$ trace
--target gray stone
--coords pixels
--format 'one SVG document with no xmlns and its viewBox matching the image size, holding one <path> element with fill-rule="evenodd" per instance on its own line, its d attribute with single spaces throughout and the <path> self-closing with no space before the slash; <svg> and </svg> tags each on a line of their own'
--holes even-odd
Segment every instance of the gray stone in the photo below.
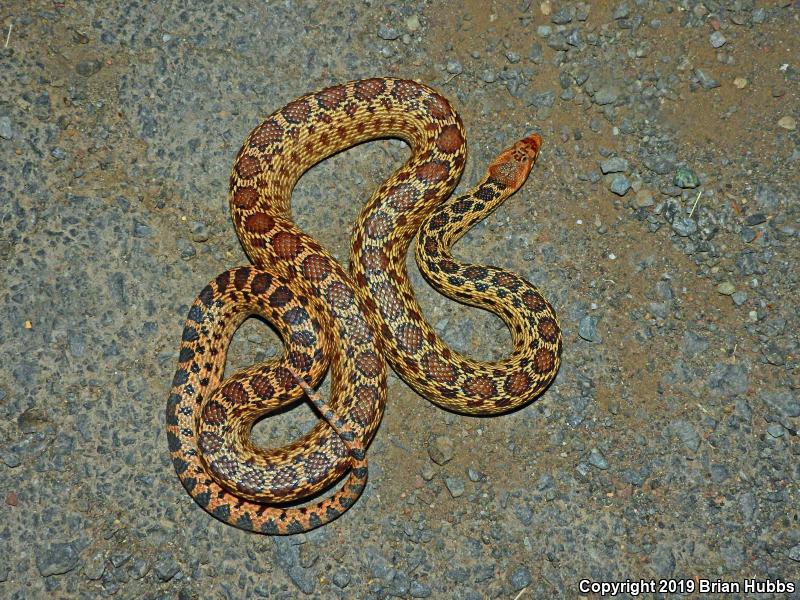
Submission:
<svg viewBox="0 0 800 600">
<path fill-rule="evenodd" d="M 597 330 L 597 325 L 599 320 L 596 316 L 586 315 L 579 321 L 578 335 L 583 339 L 590 342 L 599 343 L 603 340 Z"/>
<path fill-rule="evenodd" d="M 165 582 L 169 581 L 179 572 L 179 566 L 174 556 L 171 552 L 160 552 L 156 557 L 156 561 L 154 567 L 156 575 L 160 581 Z"/>
<path fill-rule="evenodd" d="M 568 51 L 571 47 L 564 34 L 560 32 L 555 32 L 547 37 L 547 45 L 552 49 L 558 51 Z"/>
<path fill-rule="evenodd" d="M 683 349 L 684 353 L 692 357 L 701 354 L 707 350 L 709 346 L 708 339 L 691 331 L 684 332 L 683 341 Z"/>
<path fill-rule="evenodd" d="M 631 189 L 631 185 L 628 179 L 622 174 L 616 174 L 613 178 L 609 187 L 610 191 L 619 196 L 623 196 Z"/>
<path fill-rule="evenodd" d="M 90 60 L 83 60 L 79 62 L 76 66 L 76 72 L 84 77 L 90 77 L 95 74 L 101 70 L 103 65 L 101 61 L 92 59 Z"/>
<path fill-rule="evenodd" d="M 389 41 L 398 39 L 401 34 L 397 29 L 390 27 L 384 24 L 380 24 L 378 31 L 378 36 L 382 39 Z"/>
<path fill-rule="evenodd" d="M 733 294 L 736 290 L 735 286 L 729 281 L 721 282 L 717 287 L 717 291 L 719 294 L 729 296 Z"/>
<path fill-rule="evenodd" d="M 106 568 L 106 563 L 104 551 L 98 550 L 92 554 L 83 566 L 83 573 L 89 580 L 97 580 L 101 578 Z"/>
<path fill-rule="evenodd" d="M 726 567 L 731 570 L 735 571 L 741 568 L 744 563 L 745 563 L 746 557 L 744 549 L 740 543 L 736 541 L 731 541 L 721 547 L 721 554 Z"/>
<path fill-rule="evenodd" d="M 736 306 L 740 306 L 744 304 L 747 300 L 747 296 L 746 292 L 742 291 L 735 291 L 731 296 L 732 300 Z"/>
<path fill-rule="evenodd" d="M 344 589 L 349 585 L 351 581 L 351 577 L 349 572 L 345 568 L 341 568 L 337 570 L 332 579 L 334 584 L 338 587 Z"/>
<path fill-rule="evenodd" d="M 465 484 L 463 480 L 459 478 L 455 477 L 445 477 L 445 484 L 450 494 L 453 498 L 457 498 L 463 495 L 465 491 Z"/>
<path fill-rule="evenodd" d="M 668 543 L 658 543 L 650 557 L 650 563 L 653 570 L 656 575 L 661 578 L 668 578 L 672 576 L 674 572 L 676 564 L 675 558 Z"/>
<path fill-rule="evenodd" d="M 513 510 L 514 514 L 519 521 L 525 526 L 531 525 L 533 518 L 533 513 L 530 507 L 523 503 L 519 503 L 514 505 Z"/>
<path fill-rule="evenodd" d="M 719 31 L 714 31 L 709 35 L 709 40 L 713 48 L 719 48 L 723 46 L 727 41 L 724 35 Z"/>
<path fill-rule="evenodd" d="M 630 10 L 629 6 L 627 2 L 622 2 L 614 7 L 612 14 L 612 18 L 616 20 L 628 18 L 630 14 Z"/>
<path fill-rule="evenodd" d="M 649 157 L 644 160 L 644 166 L 648 169 L 660 175 L 665 175 L 672 172 L 675 167 L 675 162 L 671 158 L 661 155 L 663 156 L 653 156 Z"/>
<path fill-rule="evenodd" d="M 543 61 L 544 57 L 541 43 L 536 42 L 532 44 L 528 57 L 530 61 L 539 64 Z"/>
<path fill-rule="evenodd" d="M 588 460 L 589 464 L 600 470 L 606 470 L 609 468 L 609 464 L 607 460 L 600 451 L 596 448 L 592 448 L 589 455 Z"/>
<path fill-rule="evenodd" d="M 688 422 L 684 420 L 678 420 L 672 422 L 670 426 L 672 430 L 678 437 L 687 449 L 688 449 L 695 453 L 699 448 L 700 442 L 700 438 L 693 426 Z"/>
<path fill-rule="evenodd" d="M 316 580 L 311 573 L 308 572 L 299 565 L 294 565 L 285 570 L 293 584 L 305 594 L 309 595 L 314 593 L 316 586 Z"/>
<path fill-rule="evenodd" d="M 788 558 L 796 562 L 800 562 L 800 544 L 797 544 L 788 550 L 787 555 Z"/>
<path fill-rule="evenodd" d="M 427 598 L 431 597 L 432 593 L 431 587 L 423 583 L 416 580 L 412 580 L 410 584 L 409 589 L 410 596 L 413 598 Z"/>
<path fill-rule="evenodd" d="M 449 462 L 454 457 L 454 446 L 453 442 L 449 437 L 443 436 L 437 436 L 429 446 L 428 451 L 431 460 L 438 465 L 443 465 Z"/>
<path fill-rule="evenodd" d="M 682 237 L 687 237 L 695 233 L 698 228 L 696 221 L 690 218 L 682 217 L 676 217 L 672 223 L 672 228 L 675 233 Z"/>
<path fill-rule="evenodd" d="M 72 543 L 53 543 L 38 551 L 36 555 L 36 562 L 38 570 L 43 577 L 62 574 L 69 572 L 76 568 L 79 563 L 79 553 Z"/>
<path fill-rule="evenodd" d="M 529 570 L 524 566 L 517 566 L 511 573 L 509 577 L 509 582 L 513 591 L 517 592 L 529 586 L 532 582 L 532 578 Z"/>
<path fill-rule="evenodd" d="M 619 91 L 615 86 L 609 85 L 604 85 L 594 94 L 593 99 L 594 102 L 599 105 L 609 105 L 614 103 L 619 98 Z"/>
<path fill-rule="evenodd" d="M 744 519 L 749 522 L 752 520 L 757 508 L 757 501 L 753 492 L 748 491 L 743 493 L 739 498 L 739 503 L 740 511 Z"/>
<path fill-rule="evenodd" d="M 446 67 L 448 73 L 455 75 L 461 74 L 463 72 L 463 68 L 460 62 L 456 60 L 448 60 Z"/>
<path fill-rule="evenodd" d="M 769 406 L 771 410 L 776 411 L 782 416 L 789 417 L 800 417 L 800 399 L 796 398 L 789 392 L 768 392 L 761 395 L 761 399 Z"/>
<path fill-rule="evenodd" d="M 783 426 L 778 423 L 772 423 L 767 426 L 767 432 L 771 437 L 776 439 L 784 436 L 784 430 Z"/>
<path fill-rule="evenodd" d="M 556 95 L 555 91 L 547 91 L 539 93 L 532 93 L 530 96 L 528 101 L 530 105 L 538 107 L 552 107 L 555 101 Z"/>
<path fill-rule="evenodd" d="M 730 473 L 728 467 L 723 464 L 715 463 L 710 466 L 710 472 L 711 478 L 714 483 L 721 483 L 725 481 L 730 478 Z"/>
<path fill-rule="evenodd" d="M 599 162 L 600 170 L 603 174 L 627 172 L 629 167 L 628 161 L 621 157 L 612 157 Z"/>
<path fill-rule="evenodd" d="M 0 119 L 0 138 L 4 139 L 9 140 L 13 139 L 14 133 L 10 117 L 6 116 L 2 116 Z"/>
<path fill-rule="evenodd" d="M 692 189 L 698 187 L 700 183 L 699 179 L 695 173 L 690 169 L 685 167 L 679 167 L 676 171 L 672 181 L 674 185 L 683 189 Z"/>
<path fill-rule="evenodd" d="M 470 467 L 467 471 L 468 477 L 472 482 L 479 482 L 485 480 L 485 475 L 481 472 L 475 469 Z"/>
<path fill-rule="evenodd" d="M 718 81 L 701 69 L 697 68 L 699 69 L 695 69 L 695 75 L 697 79 L 701 86 L 705 89 L 713 89 L 718 87 L 721 85 Z"/>
<path fill-rule="evenodd" d="M 575 15 L 575 9 L 572 7 L 563 7 L 552 14 L 551 21 L 555 24 L 563 25 L 571 22 Z"/>
</svg>

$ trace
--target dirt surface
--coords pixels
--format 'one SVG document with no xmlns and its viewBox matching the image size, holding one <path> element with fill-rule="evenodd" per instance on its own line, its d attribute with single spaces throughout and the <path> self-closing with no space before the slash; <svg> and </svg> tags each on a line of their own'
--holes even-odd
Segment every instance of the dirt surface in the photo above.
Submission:
<svg viewBox="0 0 800 600">
<path fill-rule="evenodd" d="M 800 350 L 798 309 L 800 4 L 791 1 L 443 2 L 239 2 L 198 4 L 178 2 L 12 2 L 0 4 L 0 339 L 0 490 L 0 596 L 10 598 L 518 598 L 589 597 L 579 582 L 680 580 L 678 592 L 643 596 L 721 597 L 724 587 L 697 594 L 704 581 L 740 586 L 732 597 L 800 597 Z M 440 90 L 462 114 L 471 154 L 459 190 L 474 184 L 497 153 L 531 131 L 543 135 L 544 149 L 526 186 L 456 246 L 462 260 L 508 267 L 537 284 L 559 312 L 564 334 L 563 365 L 553 386 L 535 403 L 506 416 L 482 419 L 448 413 L 420 398 L 392 373 L 386 414 L 370 451 L 370 480 L 363 498 L 338 521 L 307 534 L 278 539 L 247 533 L 216 521 L 191 500 L 178 481 L 167 452 L 164 411 L 187 307 L 209 279 L 246 261 L 227 211 L 228 172 L 247 132 L 265 116 L 303 93 L 348 80 L 380 74 L 413 78 Z M 346 262 L 350 228 L 366 198 L 408 155 L 403 142 L 386 139 L 346 151 L 311 169 L 295 189 L 292 208 L 300 225 Z M 450 302 L 425 284 L 410 257 L 409 269 L 426 317 L 455 351 L 492 361 L 505 356 L 511 339 L 496 316 Z M 254 318 L 235 335 L 227 372 L 281 353 L 280 339 Z M 286 443 L 317 421 L 308 405 L 258 423 L 253 437 L 264 446 Z"/>
</svg>

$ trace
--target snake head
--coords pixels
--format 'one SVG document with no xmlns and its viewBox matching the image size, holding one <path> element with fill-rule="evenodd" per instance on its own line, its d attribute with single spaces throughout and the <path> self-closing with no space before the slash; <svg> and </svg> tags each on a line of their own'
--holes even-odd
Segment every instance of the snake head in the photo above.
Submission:
<svg viewBox="0 0 800 600">
<path fill-rule="evenodd" d="M 500 184 L 510 192 L 517 190 L 525 182 L 539 153 L 542 141 L 540 136 L 535 133 L 515 143 L 515 144 L 511 147 L 501 153 L 492 163 L 489 168 L 489 176 Z"/>
</svg>

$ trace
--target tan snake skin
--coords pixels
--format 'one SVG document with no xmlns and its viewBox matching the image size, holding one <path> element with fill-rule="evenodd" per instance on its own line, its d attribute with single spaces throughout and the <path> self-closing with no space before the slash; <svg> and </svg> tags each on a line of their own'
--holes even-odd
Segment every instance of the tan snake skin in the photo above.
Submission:
<svg viewBox="0 0 800 600">
<path fill-rule="evenodd" d="M 383 359 L 420 394 L 444 408 L 462 413 L 484 415 L 506 412 L 531 401 L 553 381 L 560 363 L 561 335 L 555 312 L 534 286 L 514 273 L 496 267 L 462 264 L 453 259 L 451 245 L 525 183 L 542 141 L 535 134 L 515 144 L 492 163 L 484 180 L 464 195 L 448 199 L 463 170 L 466 152 L 463 124 L 446 99 L 432 89 L 412 81 L 382 78 L 357 81 L 300 97 L 269 117 L 251 132 L 236 159 L 231 178 L 230 204 L 238 236 L 254 265 L 225 272 L 208 285 L 192 305 L 182 338 L 178 367 L 167 408 L 168 439 L 172 458 L 182 483 L 199 504 L 221 520 L 245 529 L 273 534 L 298 533 L 337 519 L 359 497 L 367 477 L 365 450 L 378 428 L 386 399 L 386 373 Z M 411 146 L 411 158 L 373 194 L 357 220 L 352 237 L 349 275 L 317 242 L 294 225 L 289 207 L 292 189 L 303 172 L 326 157 L 366 140 L 399 137 Z M 450 349 L 423 318 L 405 268 L 405 255 L 415 234 L 417 262 L 432 286 L 455 300 L 490 310 L 500 316 L 512 332 L 512 351 L 506 360 L 477 362 Z M 287 346 L 285 355 L 222 380 L 227 346 L 238 325 L 255 313 L 272 323 Z M 249 436 L 255 421 L 298 400 L 305 394 L 324 418 L 304 437 L 278 450 L 255 447 Z M 325 491 L 349 470 L 349 480 L 330 497 L 302 506 L 287 506 Z M 332 372 L 331 396 L 327 405 L 313 391 L 330 365 Z"/>
</svg>

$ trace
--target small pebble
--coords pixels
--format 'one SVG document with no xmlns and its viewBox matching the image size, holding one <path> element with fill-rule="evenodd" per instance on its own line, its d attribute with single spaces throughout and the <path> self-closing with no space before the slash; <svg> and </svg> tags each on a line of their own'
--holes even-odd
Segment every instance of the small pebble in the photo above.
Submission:
<svg viewBox="0 0 800 600">
<path fill-rule="evenodd" d="M 551 20 L 554 24 L 558 24 L 561 25 L 569 23 L 574 19 L 575 9 L 572 7 L 565 7 L 558 10 L 552 15 Z"/>
<path fill-rule="evenodd" d="M 593 97 L 594 102 L 599 105 L 609 105 L 614 103 L 619 98 L 619 91 L 614 86 L 603 86 L 597 91 Z"/>
<path fill-rule="evenodd" d="M 606 470 L 609 468 L 609 464 L 607 460 L 600 451 L 596 448 L 592 448 L 590 452 L 588 460 L 589 464 L 600 470 Z"/>
<path fill-rule="evenodd" d="M 340 568 L 333 576 L 333 583 L 340 588 L 346 588 L 349 584 L 351 580 L 351 577 L 349 573 L 346 569 Z"/>
<path fill-rule="evenodd" d="M 636 194 L 634 201 L 637 207 L 644 208 L 652 206 L 655 204 L 652 191 L 648 189 L 640 189 Z"/>
<path fill-rule="evenodd" d="M 782 128 L 787 130 L 792 131 L 796 130 L 796 119 L 791 116 L 785 116 L 778 120 L 778 125 Z"/>
<path fill-rule="evenodd" d="M 519 591 L 529 586 L 532 582 L 532 578 L 529 570 L 523 566 L 517 566 L 512 572 L 509 578 L 509 582 L 514 592 Z"/>
<path fill-rule="evenodd" d="M 409 593 L 412 598 L 427 598 L 431 597 L 432 593 L 431 587 L 426 584 L 413 580 L 409 587 Z"/>
<path fill-rule="evenodd" d="M 728 281 L 720 283 L 717 287 L 717 292 L 722 295 L 725 295 L 729 296 L 735 293 L 736 291 L 735 285 Z"/>
<path fill-rule="evenodd" d="M 449 60 L 446 67 L 448 73 L 455 75 L 461 74 L 463 72 L 463 68 L 460 62 L 456 60 Z"/>
<path fill-rule="evenodd" d="M 695 233 L 698 228 L 696 221 L 687 217 L 675 217 L 672 224 L 673 231 L 682 237 L 687 237 Z"/>
<path fill-rule="evenodd" d="M 601 337 L 596 328 L 599 321 L 597 317 L 586 315 L 579 321 L 578 335 L 583 339 L 590 342 L 599 343 L 601 342 Z"/>
<path fill-rule="evenodd" d="M 0 119 L 0 138 L 4 139 L 9 140 L 13 139 L 14 133 L 11 122 L 10 117 L 6 116 L 2 116 Z"/>
<path fill-rule="evenodd" d="M 623 174 L 617 174 L 613 179 L 609 187 L 610 191 L 619 196 L 623 196 L 630 190 L 631 186 L 629 181 Z"/>
<path fill-rule="evenodd" d="M 614 157 L 603 160 L 599 164 L 602 174 L 626 172 L 629 167 L 628 162 L 626 159 L 619 157 Z"/>
<path fill-rule="evenodd" d="M 36 565 L 42 577 L 63 574 L 73 570 L 78 566 L 80 559 L 79 554 L 73 544 L 67 543 L 52 543 L 44 549 L 36 553 Z"/>
<path fill-rule="evenodd" d="M 731 296 L 732 300 L 736 306 L 740 306 L 744 304 L 747 299 L 747 294 L 743 291 L 735 291 Z"/>
<path fill-rule="evenodd" d="M 784 435 L 784 428 L 778 423 L 772 423 L 767 427 L 767 431 L 770 436 L 777 439 Z"/>
<path fill-rule="evenodd" d="M 676 171 L 673 180 L 673 184 L 678 187 L 685 189 L 692 189 L 698 187 L 700 183 L 699 179 L 695 173 L 690 169 L 683 167 L 679 167 Z"/>
<path fill-rule="evenodd" d="M 454 455 L 454 446 L 453 442 L 449 437 L 443 436 L 437 436 L 430 445 L 428 450 L 431 460 L 438 465 L 442 466 L 450 461 Z"/>
<path fill-rule="evenodd" d="M 467 473 L 469 479 L 473 482 L 479 482 L 485 480 L 485 475 L 481 472 L 473 468 L 468 468 Z"/>
<path fill-rule="evenodd" d="M 100 71 L 103 65 L 101 61 L 97 60 L 84 60 L 79 62 L 76 66 L 76 72 L 80 75 L 84 77 L 90 77 Z"/>
<path fill-rule="evenodd" d="M 378 31 L 378 36 L 382 39 L 389 41 L 398 39 L 400 36 L 400 32 L 396 29 L 388 26 L 384 24 L 380 24 Z"/>
<path fill-rule="evenodd" d="M 455 477 L 445 477 L 445 484 L 448 490 L 453 498 L 457 498 L 463 495 L 465 491 L 465 484 L 463 480 L 459 478 Z"/>
<path fill-rule="evenodd" d="M 414 32 L 420 29 L 421 25 L 418 15 L 414 14 L 407 18 L 405 21 L 406 28 L 411 32 Z"/>
<path fill-rule="evenodd" d="M 796 562 L 800 562 L 800 543 L 790 548 L 787 554 L 788 558 Z"/>
<path fill-rule="evenodd" d="M 686 421 L 682 420 L 671 422 L 671 428 L 687 449 L 688 449 L 695 453 L 699 448 L 700 444 L 700 437 L 692 425 Z"/>
<path fill-rule="evenodd" d="M 718 87 L 721 85 L 718 81 L 701 69 L 695 69 L 695 74 L 701 86 L 705 89 L 713 89 Z"/>
<path fill-rule="evenodd" d="M 630 9 L 627 2 L 622 2 L 615 7 L 612 12 L 612 17 L 614 20 L 625 19 L 629 17 L 630 13 Z"/>
<path fill-rule="evenodd" d="M 709 40 L 713 48 L 719 48 L 723 46 L 727 41 L 724 35 L 719 31 L 715 31 L 710 34 Z"/>
</svg>

